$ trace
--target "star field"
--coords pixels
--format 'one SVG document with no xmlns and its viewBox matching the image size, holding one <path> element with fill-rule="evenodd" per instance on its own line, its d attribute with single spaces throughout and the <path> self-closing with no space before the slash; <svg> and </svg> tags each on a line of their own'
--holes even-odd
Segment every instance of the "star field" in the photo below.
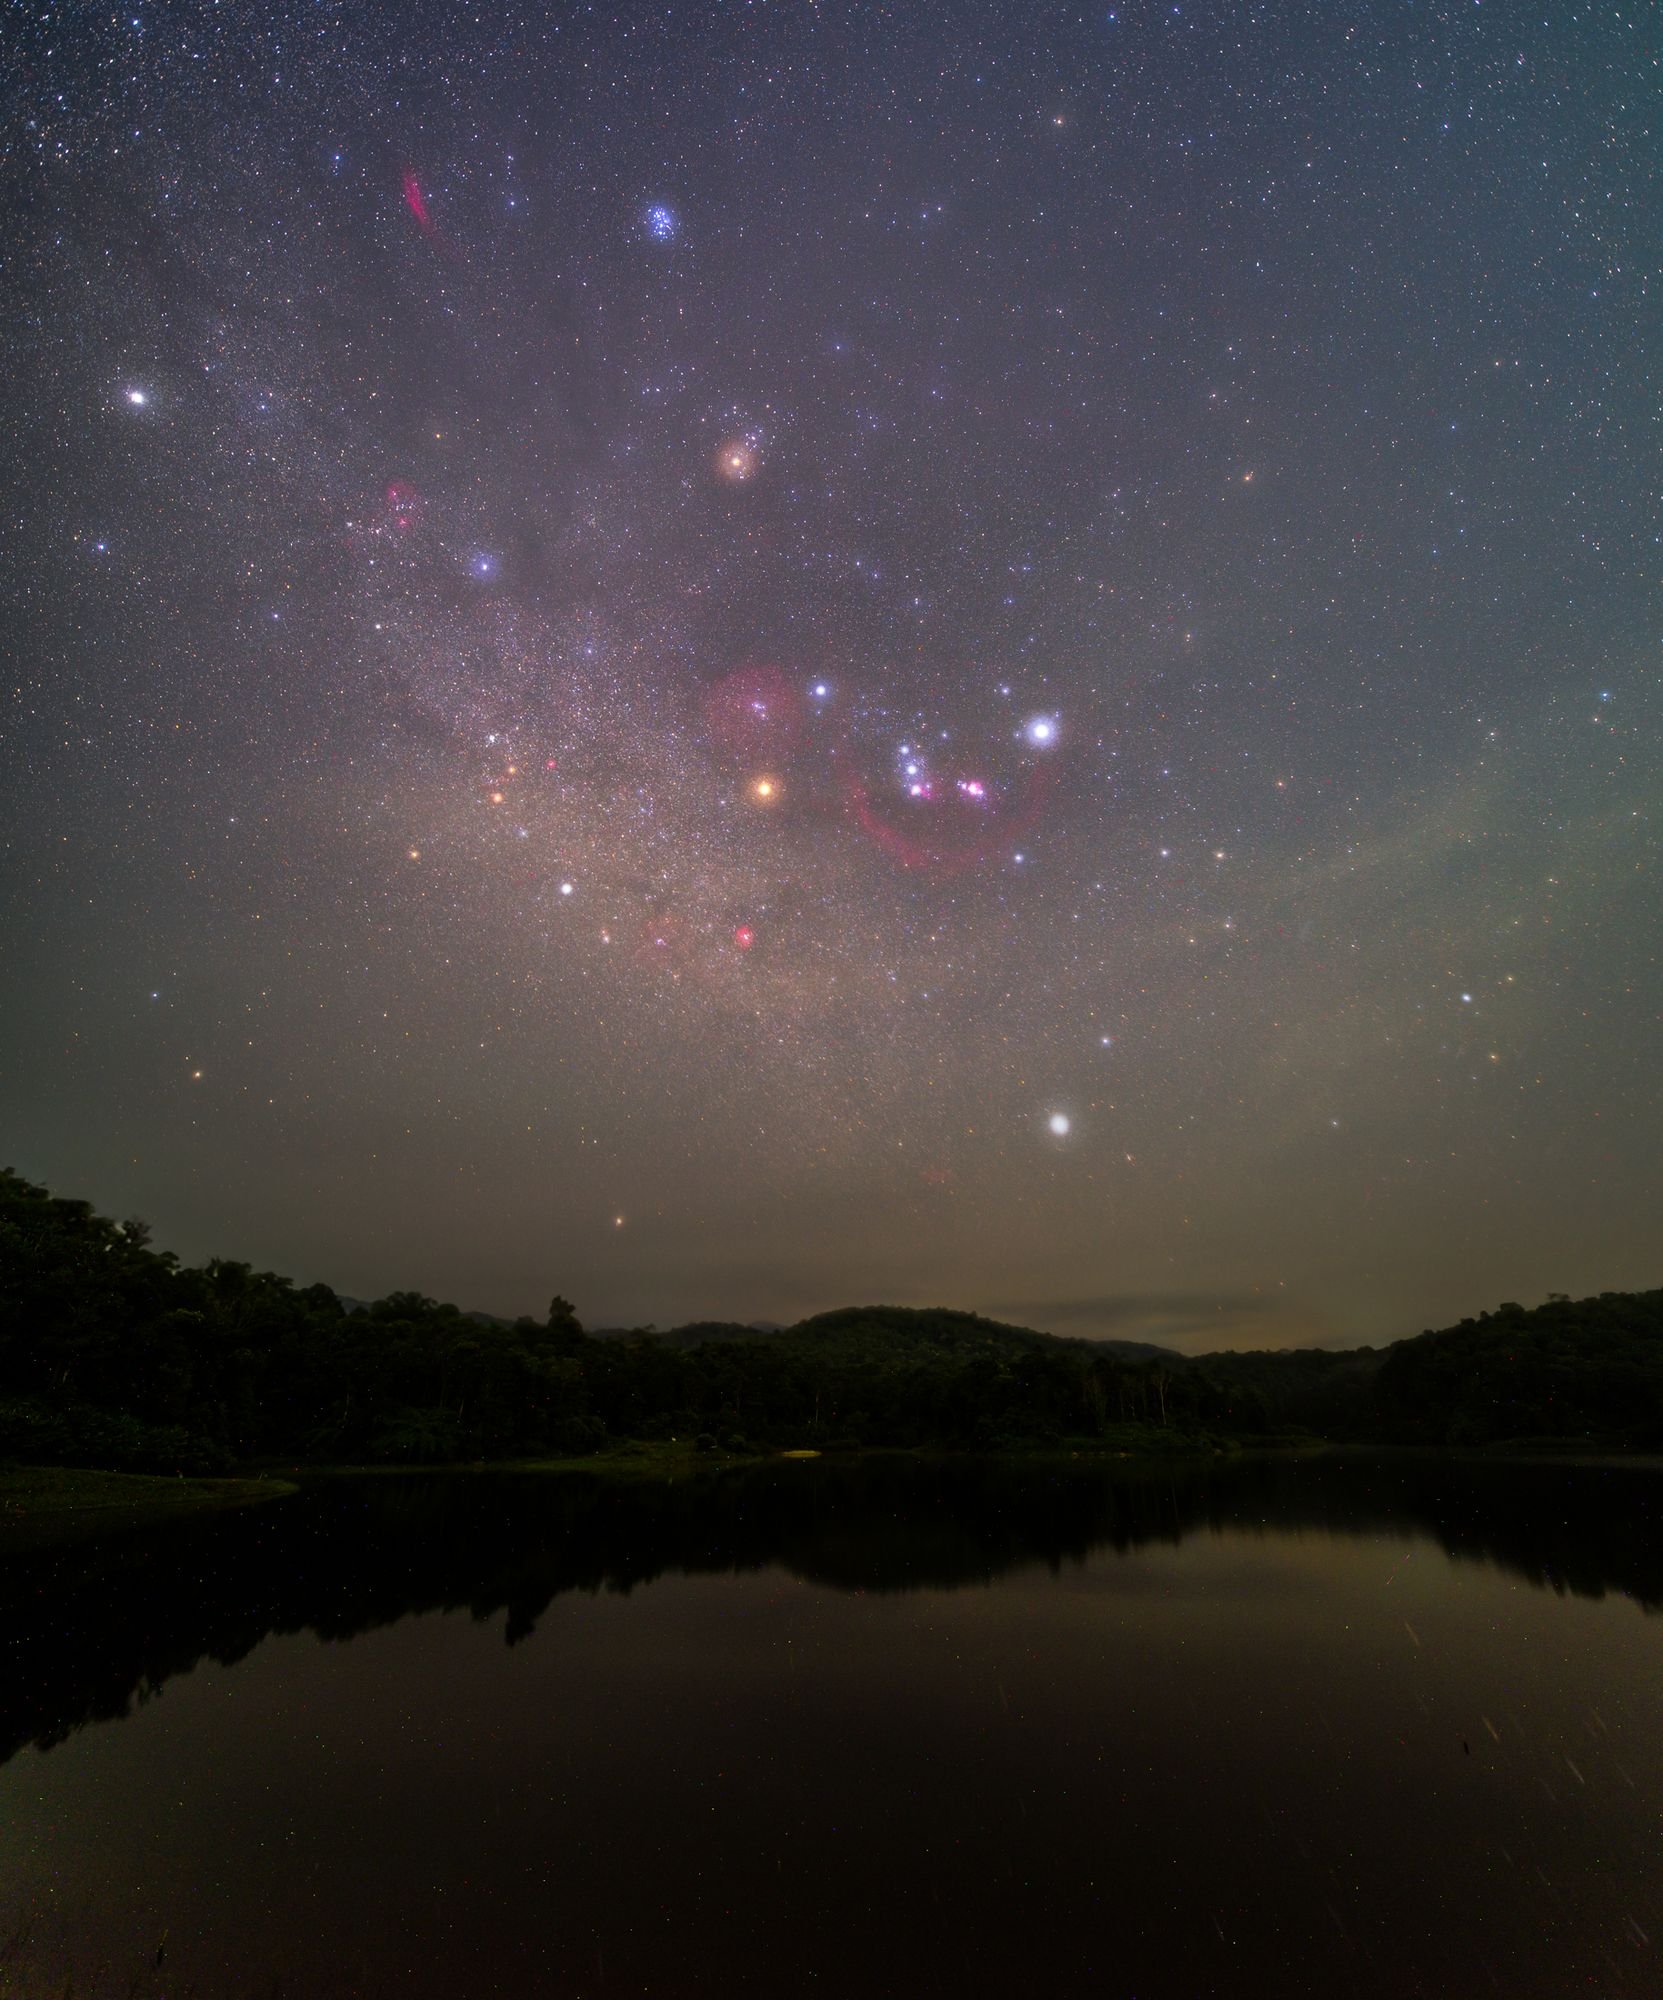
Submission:
<svg viewBox="0 0 1663 2000">
<path fill-rule="evenodd" d="M 150 1223 L 182 1256 L 235 1255 L 362 1296 L 402 1284 L 509 1313 L 566 1292 L 588 1325 L 797 1315 L 882 1297 L 1195 1346 L 1389 1338 L 1509 1299 L 1657 1283 L 1659 1073 L 1660 57 L 1649 11 L 1621 6 L 738 6 L 588 10 L 302 9 L 36 9 L 7 40 L 4 345 L 6 678 L 0 718 L 0 1136 L 20 1171 Z"/>
</svg>

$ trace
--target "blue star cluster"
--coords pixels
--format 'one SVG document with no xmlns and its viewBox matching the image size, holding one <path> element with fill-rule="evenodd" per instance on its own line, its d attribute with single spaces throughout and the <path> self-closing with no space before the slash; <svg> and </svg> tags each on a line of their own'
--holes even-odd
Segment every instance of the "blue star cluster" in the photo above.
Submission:
<svg viewBox="0 0 1663 2000">
<path fill-rule="evenodd" d="M 1499 1300 L 1656 1282 L 1659 722 L 1658 60 L 1646 10 L 1455 6 L 693 6 L 676 12 L 185 5 L 18 20 L 5 57 L 4 549 L 8 668 L 0 711 L 0 1154 L 31 1176 L 149 1220 L 184 1255 L 234 1254 L 364 1294 L 402 1283 L 511 1313 L 565 1290 L 590 1323 L 765 1317 L 884 1297 L 1198 1346 L 1393 1337 Z"/>
</svg>

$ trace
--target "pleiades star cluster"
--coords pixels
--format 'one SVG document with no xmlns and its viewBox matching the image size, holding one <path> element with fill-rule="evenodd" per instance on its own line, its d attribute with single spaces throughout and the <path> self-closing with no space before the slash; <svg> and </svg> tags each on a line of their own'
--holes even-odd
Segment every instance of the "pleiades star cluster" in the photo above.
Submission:
<svg viewBox="0 0 1663 2000">
<path fill-rule="evenodd" d="M 1053 1329 L 1209 1346 L 1391 1338 L 1501 1301 L 1658 1283 L 1660 487 L 1660 20 L 1647 6 L 1313 4 L 493 6 L 16 7 L 4 35 L 0 807 L 0 1155 L 32 1178 L 148 1221 L 184 1257 L 236 1256 L 361 1296 L 402 1286 L 509 1313 L 566 1293 L 589 1325 L 761 1319 L 874 1300 L 967 1306 Z"/>
</svg>

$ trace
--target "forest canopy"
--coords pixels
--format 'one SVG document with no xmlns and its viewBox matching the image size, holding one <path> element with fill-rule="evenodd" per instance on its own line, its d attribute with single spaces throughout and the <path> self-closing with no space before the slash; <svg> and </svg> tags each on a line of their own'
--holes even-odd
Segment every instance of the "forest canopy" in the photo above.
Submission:
<svg viewBox="0 0 1663 2000">
<path fill-rule="evenodd" d="M 0 1169 L 0 1458 L 140 1470 L 216 1471 L 247 1463 L 443 1462 L 591 1453 L 618 1439 L 684 1438 L 723 1448 L 886 1445 L 1000 1449 L 1071 1442 L 1106 1448 L 1190 1448 L 1297 1433 L 1446 1445 L 1530 1436 L 1647 1448 L 1663 1444 L 1663 1291 L 1514 1306 L 1384 1349 L 1150 1357 L 943 1310 L 850 1307 L 771 1332 L 718 1323 L 590 1336 L 558 1295 L 543 1319 L 492 1320 L 405 1290 L 364 1304 L 223 1258 L 190 1268 L 152 1245 L 142 1222 L 119 1222 Z"/>
</svg>

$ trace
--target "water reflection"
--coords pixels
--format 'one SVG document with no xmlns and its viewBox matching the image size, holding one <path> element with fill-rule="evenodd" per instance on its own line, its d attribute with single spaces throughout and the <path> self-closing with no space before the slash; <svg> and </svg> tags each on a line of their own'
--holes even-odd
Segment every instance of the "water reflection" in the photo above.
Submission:
<svg viewBox="0 0 1663 2000">
<path fill-rule="evenodd" d="M 233 1665 L 270 1634 L 306 1631 L 340 1641 L 421 1611 L 466 1609 L 482 1621 L 504 1612 L 507 1644 L 525 1640 L 554 1599 L 572 1591 L 624 1591 L 663 1575 L 738 1573 L 777 1564 L 804 1580 L 865 1593 L 978 1586 L 1025 1567 L 1082 1564 L 1090 1554 L 1222 1531 L 1429 1538 L 1451 1556 L 1495 1565 L 1540 1587 L 1589 1597 L 1622 1592 L 1650 1611 L 1663 1604 L 1663 1479 L 1643 1468 L 1323 1457 L 1175 1465 L 866 1459 L 742 1467 L 685 1484 L 613 1484 L 590 1476 L 422 1475 L 337 1479 L 267 1507 L 125 1536 L 89 1548 L 0 1561 L 0 1763 L 30 1742 L 46 1748 L 90 1722 L 117 1717 L 202 1659 Z"/>
</svg>

